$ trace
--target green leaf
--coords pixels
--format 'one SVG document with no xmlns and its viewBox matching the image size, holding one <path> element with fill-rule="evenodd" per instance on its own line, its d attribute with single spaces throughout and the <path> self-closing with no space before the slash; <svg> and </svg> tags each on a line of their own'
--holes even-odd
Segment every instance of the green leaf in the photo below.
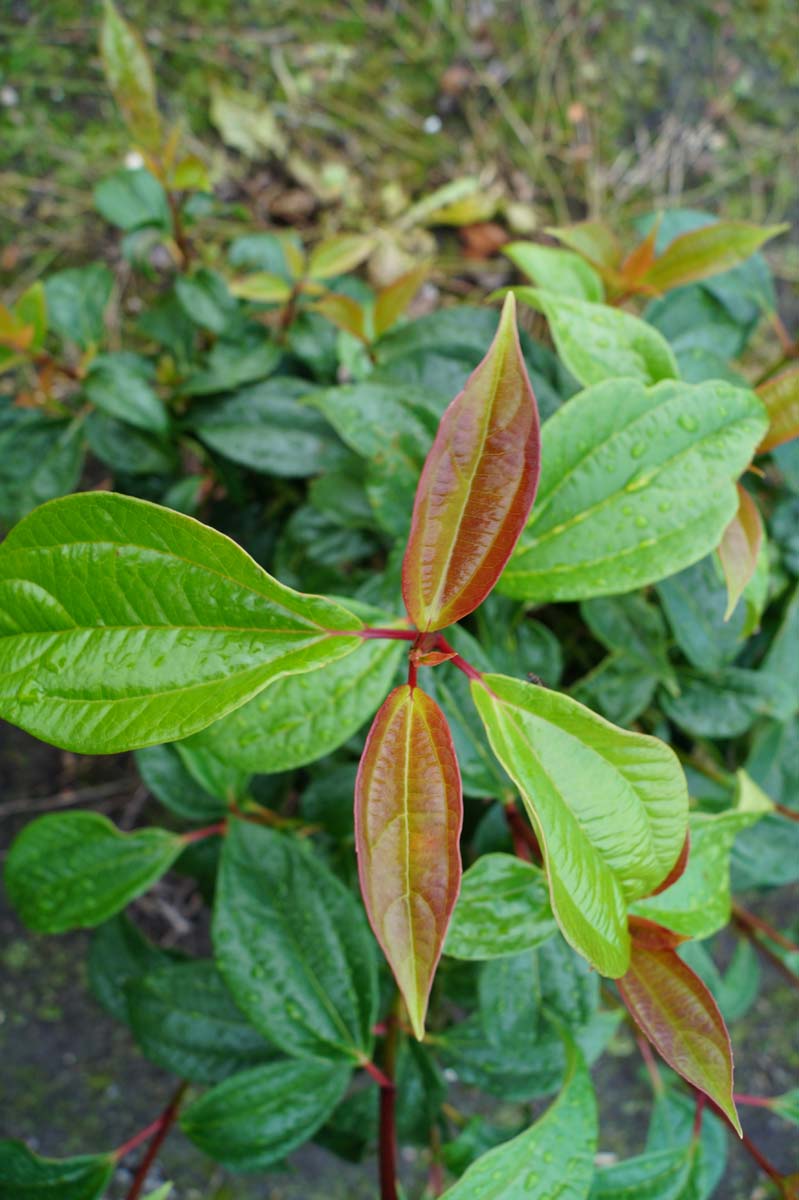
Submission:
<svg viewBox="0 0 799 1200">
<path fill-rule="evenodd" d="M 682 1149 L 667 1148 L 638 1156 L 600 1169 L 594 1177 L 589 1200 L 619 1200 L 623 1197 L 635 1198 L 635 1200 L 699 1200 L 706 1194 L 700 1187 L 702 1164 L 701 1143 L 692 1140 Z"/>
<path fill-rule="evenodd" d="M 795 649 L 799 642 L 799 584 L 791 594 L 784 610 L 780 624 L 763 661 L 763 668 L 769 675 L 780 677 L 792 690 L 795 710 L 799 711 L 799 673 L 795 669 L 796 664 L 793 660 Z"/>
<path fill-rule="evenodd" d="M 535 947 L 552 935 L 557 930 L 550 908 L 546 880 L 540 869 L 511 855 L 500 853 L 483 855 L 463 876 L 459 898 L 455 908 L 444 949 L 445 954 L 455 958 L 479 960 L 517 954 Z"/>
<path fill-rule="evenodd" d="M 216 1086 L 189 1106 L 180 1116 L 181 1128 L 191 1141 L 216 1161 L 234 1171 L 261 1171 L 280 1160 L 312 1137 L 340 1101 L 350 1077 L 350 1070 L 343 1064 L 307 1061 L 282 1061 L 237 1073 Z"/>
<path fill-rule="evenodd" d="M 746 260 L 767 241 L 788 229 L 787 225 L 760 227 L 740 221 L 719 221 L 705 227 L 683 233 L 676 237 L 658 258 L 645 276 L 646 283 L 660 292 L 724 272 Z"/>
<path fill-rule="evenodd" d="M 601 277 L 588 262 L 573 251 L 540 245 L 530 242 L 513 242 L 502 247 L 502 252 L 513 262 L 516 267 L 542 288 L 552 293 L 587 301 L 601 303 L 604 299 L 604 288 Z"/>
<path fill-rule="evenodd" d="M 84 455 L 83 423 L 79 418 L 71 420 L 53 419 L 35 411 L 0 407 L 0 520 L 13 524 L 39 504 L 69 492 L 78 485 Z"/>
<path fill-rule="evenodd" d="M 793 1124 L 799 1125 L 799 1088 L 795 1088 L 790 1091 L 770 1100 L 768 1107 L 773 1112 Z"/>
<path fill-rule="evenodd" d="M 257 303 L 278 304 L 284 303 L 292 297 L 292 288 L 289 282 L 280 275 L 269 272 L 260 271 L 239 278 L 231 283 L 230 288 L 232 294 L 238 298 L 252 301 Z"/>
<path fill-rule="evenodd" d="M 152 226 L 167 232 L 171 230 L 171 215 L 167 195 L 161 183 L 146 169 L 120 169 L 98 183 L 94 190 L 94 203 L 101 215 L 112 224 L 127 232 L 145 226 Z"/>
<path fill-rule="evenodd" d="M 175 952 L 166 951 L 148 941 L 142 932 L 123 912 L 97 928 L 92 937 L 88 957 L 88 974 L 91 991 L 103 1008 L 119 1021 L 130 1023 L 126 987 L 130 982 L 175 960 Z"/>
<path fill-rule="evenodd" d="M 100 48 L 104 72 L 110 89 L 133 138 L 145 149 L 154 152 L 160 148 L 162 133 L 157 105 L 155 81 L 147 51 L 142 40 L 134 28 L 122 18 L 111 0 L 104 0 L 104 12 L 100 35 Z"/>
<path fill-rule="evenodd" d="M 229 459 L 261 473 L 300 479 L 340 465 L 347 457 L 346 451 L 326 420 L 313 408 L 303 401 L 314 388 L 305 381 L 280 377 L 256 384 L 192 409 L 190 416 L 191 425 L 206 444 Z"/>
<path fill-rule="evenodd" d="M 217 335 L 223 334 L 238 310 L 237 301 L 230 293 L 224 280 L 219 274 L 203 266 L 191 276 L 179 276 L 175 284 L 175 294 L 186 316 L 196 325 Z"/>
<path fill-rule="evenodd" d="M 611 379 L 627 377 L 649 384 L 680 377 L 672 349 L 655 328 L 626 311 L 541 289 L 517 287 L 512 290 L 524 302 L 546 314 L 559 356 L 574 376 L 586 387 Z"/>
<path fill-rule="evenodd" d="M 175 748 L 171 746 L 161 745 L 149 747 L 135 751 L 135 761 L 143 782 L 153 796 L 173 812 L 188 821 L 209 823 L 224 816 L 227 807 L 224 801 L 206 791 L 187 769 Z"/>
<path fill-rule="evenodd" d="M 182 842 L 179 836 L 157 828 L 142 829 L 130 834 L 121 833 L 105 816 L 90 812 L 51 813 L 34 820 L 14 840 L 6 862 L 5 879 L 10 899 L 25 924 L 36 932 L 62 932 L 70 929 L 97 925 L 106 920 L 147 889 L 168 870 L 182 849 Z"/>
<path fill-rule="evenodd" d="M 684 1153 L 686 1145 L 692 1140 L 692 1130 L 696 1112 L 695 1096 L 668 1086 L 665 1090 L 656 1093 L 646 1143 L 646 1152 L 650 1153 L 668 1149 L 673 1149 Z M 703 1114 L 700 1138 L 701 1152 L 699 1159 L 699 1195 L 702 1199 L 710 1197 L 725 1172 L 728 1146 L 727 1124 L 706 1108 Z"/>
<path fill-rule="evenodd" d="M 149 365 L 137 355 L 122 352 L 101 355 L 93 360 L 84 385 L 84 393 L 92 405 L 109 415 L 149 432 L 163 434 L 169 429 L 169 418 L 165 407 L 148 381 Z"/>
<path fill-rule="evenodd" d="M 278 676 L 300 672 L 347 655 L 361 643 L 356 637 L 331 637 L 326 630 L 359 629 L 361 621 L 330 600 L 298 594 L 276 582 L 228 538 L 184 516 L 135 499 L 97 492 L 69 497 L 39 509 L 15 527 L 0 550 L 0 715 L 56 745 L 84 753 L 109 753 L 186 737 L 251 698 Z"/>
<path fill-rule="evenodd" d="M 544 854 L 553 912 L 567 940 L 603 974 L 616 978 L 627 970 L 630 950 L 627 928 L 627 903 L 650 893 L 666 876 L 682 850 L 687 822 L 688 798 L 684 777 L 673 750 L 654 738 L 617 729 L 570 698 L 502 676 L 490 675 L 472 685 L 472 693 L 495 753 L 520 790 Z"/>
<path fill-rule="evenodd" d="M 87 443 L 94 455 L 109 467 L 117 476 L 168 475 L 176 470 L 178 460 L 174 446 L 123 421 L 117 420 L 99 411 L 89 413 L 85 426 Z M 52 497 L 41 497 L 42 501 Z"/>
<path fill-rule="evenodd" d="M 272 342 L 265 339 L 262 328 L 249 326 L 232 331 L 237 336 L 220 337 L 201 361 L 201 368 L 191 375 L 182 387 L 184 394 L 192 396 L 204 396 L 237 388 L 241 385 L 260 380 L 272 374 L 280 362 L 282 356 L 280 348 Z M 196 414 L 193 408 L 189 413 L 190 420 Z M 305 390 L 313 386 L 307 383 Z M 285 379 L 284 383 L 288 385 L 290 380 Z"/>
<path fill-rule="evenodd" d="M 350 656 L 300 676 L 290 676 L 276 681 L 267 691 L 183 743 L 196 761 L 218 760 L 249 774 L 274 773 L 306 765 L 335 750 L 352 736 L 374 714 L 391 686 L 403 649 L 400 641 L 366 639 Z"/>
<path fill-rule="evenodd" d="M 325 280 L 350 272 L 368 257 L 374 247 L 374 237 L 370 235 L 338 235 L 320 243 L 312 250 L 307 267 L 307 275 L 313 280 Z"/>
<path fill-rule="evenodd" d="M 784 720 L 792 715 L 794 706 L 791 686 L 783 679 L 765 672 L 733 667 L 728 667 L 707 678 L 688 671 L 678 673 L 680 692 L 676 697 L 661 695 L 661 706 L 667 717 L 693 737 L 732 738 L 747 732 L 759 716 L 774 716 Z"/>
<path fill-rule="evenodd" d="M 131 981 L 126 988 L 130 1024 L 142 1052 L 155 1063 L 181 1078 L 200 1083 L 216 1083 L 237 1071 L 275 1059 L 279 1055 L 274 1047 L 266 1043 L 237 1007 L 212 959 L 166 965 Z"/>
<path fill-rule="evenodd" d="M 742 649 L 746 616 L 745 607 L 739 607 L 726 622 L 724 616 L 727 603 L 727 590 L 715 555 L 710 555 L 679 573 L 657 583 L 657 591 L 677 643 L 687 658 L 694 666 L 710 672 L 719 671 L 734 660 Z"/>
<path fill-rule="evenodd" d="M 646 322 L 659 331 L 670 343 L 686 379 L 690 379 L 698 365 L 708 367 L 708 354 L 716 361 L 721 360 L 726 371 L 728 361 L 739 356 L 746 344 L 749 330 L 736 319 L 718 297 L 711 294 L 703 285 L 691 285 L 675 290 L 649 304 L 644 314 Z"/>
<path fill-rule="evenodd" d="M 538 603 L 626 592 L 674 573 L 712 551 L 738 508 L 734 481 L 748 464 L 766 423 L 765 411 L 753 393 L 721 383 L 697 385 L 665 382 L 650 390 L 628 379 L 591 387 L 562 407 L 542 428 L 542 477 L 532 516 L 498 585 L 508 595 Z"/>
<path fill-rule="evenodd" d="M 730 853 L 737 833 L 754 824 L 773 809 L 773 804 L 744 771 L 738 771 L 738 791 L 735 807 L 720 813 L 692 813 L 689 822 L 691 842 L 687 867 L 679 879 L 663 892 L 640 901 L 634 907 L 634 912 L 670 929 L 693 938 L 706 938 L 724 927 L 730 921 L 731 907 L 729 867 Z"/>
<path fill-rule="evenodd" d="M 629 726 L 650 706 L 660 678 L 635 658 L 621 653 L 612 653 L 572 687 L 570 694 L 582 704 L 594 709 L 613 723 L 625 727 Z"/>
<path fill-rule="evenodd" d="M 582 603 L 580 607 L 581 614 L 592 634 L 608 649 L 622 654 L 665 683 L 669 690 L 677 689 L 673 669 L 668 658 L 666 627 L 661 614 L 656 607 L 637 594 L 614 597 L 599 597 Z"/>
<path fill-rule="evenodd" d="M 113 286 L 113 275 L 107 267 L 97 262 L 83 267 L 64 270 L 49 276 L 44 283 L 50 327 L 63 338 L 85 349 L 102 341 L 105 333 L 104 317 Z"/>
<path fill-rule="evenodd" d="M 705 984 L 714 996 L 725 1022 L 734 1022 L 744 1017 L 756 1000 L 759 992 L 761 977 L 760 962 L 751 942 L 739 938 L 726 972 L 722 973 L 710 953 L 707 945 L 699 941 L 688 941 L 677 947 L 680 956 Z"/>
<path fill-rule="evenodd" d="M 172 1191 L 173 1184 L 171 1182 L 167 1182 L 153 1192 L 147 1193 L 143 1200 L 168 1200 L 169 1197 Z"/>
<path fill-rule="evenodd" d="M 258 1031 L 290 1055 L 361 1061 L 370 1055 L 377 1004 L 376 955 L 361 907 L 347 888 L 327 870 L 315 854 L 292 839 L 261 826 L 234 820 L 224 841 L 214 914 L 213 935 L 218 965 L 237 1003 Z"/>
<path fill-rule="evenodd" d="M 482 1156 L 444 1196 L 449 1200 L 551 1200 L 556 1194 L 564 1200 L 584 1200 L 588 1195 L 594 1169 L 593 1160 L 597 1137 L 596 1107 L 592 1083 L 582 1056 L 570 1039 L 563 1035 L 567 1048 L 567 1073 L 563 1088 L 557 1100 L 530 1129 Z"/>
<path fill-rule="evenodd" d="M 3 1140 L 0 1144 L 0 1200 L 90 1200 L 99 1200 L 114 1172 L 116 1165 L 113 1155 L 85 1155 L 59 1160 L 42 1157 L 33 1153 L 21 1141 Z"/>
</svg>

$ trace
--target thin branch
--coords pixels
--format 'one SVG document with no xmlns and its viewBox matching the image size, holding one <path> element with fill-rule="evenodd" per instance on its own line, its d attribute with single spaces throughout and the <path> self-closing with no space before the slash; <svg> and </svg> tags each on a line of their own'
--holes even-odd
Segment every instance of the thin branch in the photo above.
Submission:
<svg viewBox="0 0 799 1200">
<path fill-rule="evenodd" d="M 176 1118 L 188 1084 L 182 1082 L 159 1118 L 149 1126 L 120 1147 L 114 1152 L 117 1162 L 151 1136 L 152 1140 L 135 1174 L 126 1200 L 137 1200 L 145 1184 L 148 1173 L 154 1162 L 162 1145 Z"/>
<path fill-rule="evenodd" d="M 766 921 L 747 910 L 737 902 L 732 903 L 732 913 L 737 922 L 765 935 L 773 943 L 790 952 L 799 953 L 799 946 L 774 928 Z"/>
</svg>

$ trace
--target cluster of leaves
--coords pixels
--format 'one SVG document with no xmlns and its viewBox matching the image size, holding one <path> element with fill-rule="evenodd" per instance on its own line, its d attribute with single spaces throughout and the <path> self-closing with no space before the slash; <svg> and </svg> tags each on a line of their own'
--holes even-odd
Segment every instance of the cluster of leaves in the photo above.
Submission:
<svg viewBox="0 0 799 1200">
<path fill-rule="evenodd" d="M 101 264 L 55 274 L 1 314 L 2 363 L 20 372 L 22 402 L 0 409 L 0 494 L 10 531 L 0 549 L 0 714 L 41 739 L 83 754 L 134 750 L 143 781 L 166 810 L 164 825 L 124 834 L 96 812 L 55 813 L 32 822 L 13 843 L 5 874 L 10 897 L 27 926 L 42 933 L 94 927 L 89 979 L 99 1003 L 130 1027 L 143 1053 L 183 1081 L 154 1136 L 176 1118 L 191 1141 L 230 1170 L 265 1171 L 310 1138 L 355 1161 L 379 1146 L 383 1198 L 396 1196 L 394 1139 L 432 1148 L 434 1187 L 456 1200 L 501 1196 L 612 1196 L 646 1185 L 649 1200 L 710 1197 L 723 1171 L 726 1131 L 714 1115 L 694 1122 L 693 1095 L 701 1095 L 739 1133 L 725 1018 L 738 1018 L 756 998 L 755 927 L 736 909 L 742 941 L 723 975 L 709 941 L 731 922 L 733 886 L 765 889 L 797 881 L 797 690 L 788 648 L 799 632 L 797 369 L 767 371 L 756 393 L 733 365 L 775 299 L 758 247 L 770 233 L 689 213 L 667 213 L 625 259 L 610 231 L 592 222 L 553 231 L 561 247 L 514 243 L 506 253 L 532 281 L 512 290 L 546 317 L 554 349 L 517 330 L 512 297 L 502 312 L 461 306 L 409 322 L 401 315 L 425 275 L 422 266 L 376 294 L 351 274 L 372 248 L 368 237 L 337 237 L 306 253 L 292 234 L 240 235 L 220 258 L 199 259 L 195 223 L 214 208 L 200 167 L 162 127 L 149 68 L 134 34 L 108 3 L 102 42 L 109 78 L 146 163 L 99 186 L 97 207 L 124 231 L 123 253 L 145 277 L 156 246 L 172 261 L 169 282 L 137 320 L 137 350 L 101 349 L 113 277 Z M 626 1014 L 667 1063 L 641 1156 L 596 1170 L 597 1108 L 588 1070 Z M 193 877 L 213 911 L 213 957 L 187 959 L 153 945 L 124 910 L 172 867 Z M 68 1200 L 96 1199 L 137 1139 L 106 1155 L 47 1161 L 13 1141 L 0 1146 L 0 1197 L 54 1193 Z M 451 1072 L 465 1086 L 520 1106 L 512 1124 L 459 1114 L 447 1101 Z M 77 485 L 86 445 L 117 487 L 41 502 Z M 791 1120 L 795 1098 L 760 1098 Z M 532 1125 L 528 1103 L 559 1094 Z"/>
</svg>

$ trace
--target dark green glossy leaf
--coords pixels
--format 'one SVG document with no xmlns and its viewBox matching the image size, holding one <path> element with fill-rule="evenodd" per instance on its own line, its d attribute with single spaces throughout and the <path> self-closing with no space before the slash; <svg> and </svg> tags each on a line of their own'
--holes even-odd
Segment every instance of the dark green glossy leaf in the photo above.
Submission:
<svg viewBox="0 0 799 1200">
<path fill-rule="evenodd" d="M 485 959 L 518 954 L 539 945 L 557 930 L 551 911 L 546 880 L 540 869 L 511 855 L 503 854 L 488 854 L 481 857 L 463 876 L 459 898 L 455 908 L 444 948 L 445 954 L 461 959 Z"/>
<path fill-rule="evenodd" d="M 238 310 L 238 305 L 221 276 L 208 268 L 203 267 L 191 276 L 179 276 L 175 284 L 175 294 L 186 316 L 196 325 L 218 335 L 225 331 Z"/>
<path fill-rule="evenodd" d="M 487 1153 L 469 1168 L 458 1182 L 444 1194 L 450 1200 L 551 1200 L 556 1193 L 564 1200 L 583 1200 L 588 1194 L 593 1174 L 593 1160 L 597 1137 L 596 1107 L 592 1083 L 582 1056 L 572 1041 L 564 1037 L 566 1042 L 567 1072 L 562 1091 L 557 1100 L 530 1129 Z"/>
<path fill-rule="evenodd" d="M 224 801 L 206 791 L 187 770 L 176 750 L 170 746 L 162 745 L 149 747 L 135 752 L 136 765 L 145 785 L 158 800 L 177 815 L 191 822 L 210 822 L 224 815 L 226 808 Z"/>
<path fill-rule="evenodd" d="M 192 1104 L 181 1114 L 180 1125 L 186 1135 L 204 1152 L 233 1171 L 261 1171 L 279 1161 L 313 1136 L 340 1100 L 349 1080 L 350 1071 L 344 1064 L 282 1060 L 275 1063 L 240 1072 L 223 1081 Z"/>
<path fill-rule="evenodd" d="M 27 926 L 37 932 L 57 933 L 74 928 L 98 925 L 112 916 L 149 887 L 168 870 L 182 849 L 181 837 L 156 828 L 141 829 L 129 834 L 122 833 L 105 817 L 97 813 L 74 811 L 49 814 L 32 821 L 15 840 L 8 855 L 5 868 L 5 883 L 12 903 Z"/>
<path fill-rule="evenodd" d="M 103 354 L 93 360 L 84 385 L 84 392 L 90 403 L 110 416 L 151 433 L 164 434 L 168 429 L 169 419 L 166 409 L 151 385 L 149 363 L 138 356 L 124 351 L 112 354 Z"/>
<path fill-rule="evenodd" d="M 699 1142 L 690 1141 L 684 1149 L 665 1149 L 646 1154 L 602 1168 L 597 1172 L 591 1188 L 589 1200 L 619 1200 L 623 1197 L 633 1197 L 637 1200 L 701 1200 L 703 1193 L 700 1188 L 702 1150 Z"/>
<path fill-rule="evenodd" d="M 80 419 L 70 420 L 54 419 L 35 411 L 2 406 L 0 401 L 0 521 L 12 524 L 43 502 L 65 494 L 77 486 L 84 456 L 83 423 Z"/>
<path fill-rule="evenodd" d="M 599 597 L 583 602 L 580 607 L 581 614 L 591 632 L 607 649 L 621 654 L 661 680 L 673 689 L 675 685 L 673 669 L 668 659 L 666 626 L 658 609 L 638 594 L 613 597 Z"/>
<path fill-rule="evenodd" d="M 171 230 L 171 217 L 167 195 L 162 185 L 147 169 L 121 169 L 100 181 L 94 189 L 94 203 L 101 215 L 112 224 L 125 231 L 133 230 L 143 226 L 153 226 L 167 232 Z"/>
<path fill-rule="evenodd" d="M 37 1156 L 20 1141 L 0 1140 L 0 1200 L 99 1200 L 112 1176 L 116 1165 L 113 1155 L 85 1155 L 59 1160 Z"/>
<path fill-rule="evenodd" d="M 656 1094 L 646 1140 L 646 1152 L 651 1153 L 673 1148 L 682 1152 L 691 1139 L 696 1107 L 695 1098 L 669 1085 L 664 1091 Z M 706 1108 L 703 1115 L 700 1139 L 702 1152 L 700 1157 L 699 1184 L 699 1196 L 710 1197 L 725 1171 L 728 1148 L 727 1125 Z M 671 1081 L 677 1077 L 670 1076 Z"/>
<path fill-rule="evenodd" d="M 236 335 L 229 338 L 220 337 L 200 361 L 200 367 L 189 376 L 182 389 L 185 394 L 191 396 L 204 396 L 228 391 L 272 375 L 283 357 L 280 348 L 265 337 L 262 327 L 258 325 L 249 326 L 235 330 Z"/>
<path fill-rule="evenodd" d="M 123 912 L 97 928 L 92 937 L 88 958 L 88 973 L 91 990 L 102 1007 L 118 1020 L 130 1023 L 126 986 L 141 976 L 176 961 L 176 952 L 166 951 L 150 942 L 133 922 Z"/>
<path fill-rule="evenodd" d="M 301 380 L 279 377 L 249 387 L 192 410 L 191 423 L 204 442 L 229 459 L 262 473 L 291 478 L 313 475 L 341 464 L 347 457 L 344 448 L 326 420 L 304 401 L 313 386 Z"/>
<path fill-rule="evenodd" d="M 177 457 L 173 446 L 123 421 L 117 420 L 100 411 L 95 411 L 89 414 L 85 424 L 86 437 L 91 451 L 117 475 L 137 477 L 143 475 L 168 475 L 177 468 Z"/>
<path fill-rule="evenodd" d="M 214 916 L 213 933 L 217 962 L 237 1004 L 258 1030 L 288 1054 L 332 1059 L 359 1060 L 370 1055 L 377 1002 L 376 956 L 362 909 L 347 888 L 327 870 L 310 848 L 260 825 L 233 820 L 224 844 Z"/>
<path fill-rule="evenodd" d="M 215 1083 L 238 1071 L 275 1059 L 280 1053 L 265 1041 L 237 1008 L 212 959 L 166 965 L 132 980 L 126 988 L 130 1023 L 139 1046 L 148 1058 L 180 1078 L 200 1083 Z"/>
<path fill-rule="evenodd" d="M 650 704 L 658 685 L 658 676 L 634 659 L 621 653 L 608 656 L 595 668 L 575 684 L 570 694 L 582 704 L 594 709 L 609 720 L 623 727 L 629 727 Z"/>
<path fill-rule="evenodd" d="M 727 603 L 727 589 L 715 555 L 711 555 L 690 567 L 658 583 L 657 590 L 678 645 L 690 662 L 701 670 L 718 671 L 732 662 L 741 651 L 746 619 L 745 607 L 739 605 L 729 619 L 724 620 Z"/>
<path fill-rule="evenodd" d="M 85 348 L 102 341 L 104 333 L 104 316 L 113 286 L 113 276 L 107 267 L 97 262 L 84 267 L 64 270 L 48 277 L 45 283 L 48 316 L 50 327 L 68 341 Z"/>
<path fill-rule="evenodd" d="M 676 697 L 662 694 L 661 705 L 666 715 L 689 734 L 695 737 L 730 738 L 738 736 L 749 730 L 759 716 L 774 716 L 786 720 L 793 712 L 792 688 L 780 676 L 771 676 L 765 672 L 733 667 L 728 667 L 707 677 L 688 671 L 678 673 L 680 692 Z"/>
</svg>

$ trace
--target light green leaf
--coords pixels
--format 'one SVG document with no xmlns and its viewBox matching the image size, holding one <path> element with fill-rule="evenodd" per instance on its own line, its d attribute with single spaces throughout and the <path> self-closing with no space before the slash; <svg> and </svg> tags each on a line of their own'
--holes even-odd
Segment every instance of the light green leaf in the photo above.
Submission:
<svg viewBox="0 0 799 1200">
<path fill-rule="evenodd" d="M 723 383 L 691 385 L 667 381 L 650 390 L 631 380 L 620 380 L 593 387 L 568 402 L 542 426 L 542 476 L 531 518 L 499 583 L 500 590 L 514 597 L 538 603 L 628 592 L 678 571 L 713 550 L 738 508 L 734 482 L 748 464 L 768 419 L 755 394 Z"/>
<path fill-rule="evenodd" d="M 279 1057 L 279 1052 L 264 1041 L 235 1004 L 212 959 L 166 965 L 131 981 L 126 988 L 130 1025 L 142 1052 L 155 1063 L 183 1079 L 201 1083 L 215 1083 L 238 1071 Z"/>
<path fill-rule="evenodd" d="M 651 325 L 623 310 L 544 290 L 521 286 L 513 289 L 520 300 L 543 312 L 547 317 L 559 356 L 575 377 L 586 387 L 607 380 L 622 377 L 633 378 L 647 384 L 680 377 L 672 349 L 660 333 Z"/>
<path fill-rule="evenodd" d="M 691 814 L 689 825 L 691 842 L 687 868 L 678 880 L 662 893 L 639 901 L 634 907 L 634 912 L 677 932 L 693 938 L 707 938 L 729 923 L 731 908 L 730 881 L 730 853 L 737 833 L 755 823 L 774 808 L 771 801 L 744 771 L 738 771 L 736 806 L 718 814 L 701 812 Z"/>
<path fill-rule="evenodd" d="M 322 598 L 299 594 L 275 581 L 228 538 L 181 514 L 129 497 L 96 492 L 68 497 L 40 508 L 16 526 L 0 548 L 0 715 L 55 745 L 83 753 L 111 753 L 188 736 L 248 700 L 276 678 L 337 660 L 361 645 L 356 637 L 330 636 L 328 630 L 357 630 L 362 622 L 340 606 Z"/>
<path fill-rule="evenodd" d="M 497 757 L 519 788 L 541 844 L 549 881 L 552 909 L 566 939 L 604 975 L 618 978 L 628 969 L 630 947 L 627 926 L 627 903 L 648 894 L 665 878 L 682 849 L 687 822 L 688 796 L 679 762 L 669 747 L 653 738 L 619 729 L 568 697 L 502 676 L 488 675 L 472 685 L 472 693 Z"/>
<path fill-rule="evenodd" d="M 20 1141 L 4 1140 L 0 1142 L 0 1200 L 96 1200 L 100 1199 L 117 1166 L 113 1154 L 85 1155 L 59 1160 L 37 1156 Z"/>
<path fill-rule="evenodd" d="M 480 960 L 518 954 L 537 946 L 555 932 L 556 928 L 550 907 L 546 880 L 540 869 L 511 855 L 500 853 L 484 854 L 463 876 L 460 893 L 449 928 L 444 953 L 455 958 Z"/>
<path fill-rule="evenodd" d="M 99 182 L 94 189 L 94 203 L 101 215 L 112 224 L 127 232 L 145 226 L 154 226 L 165 231 L 171 231 L 171 215 L 166 191 L 160 182 L 146 169 L 131 169 L 122 168 Z"/>
<path fill-rule="evenodd" d="M 249 774 L 274 773 L 306 765 L 335 750 L 352 736 L 374 714 L 390 688 L 404 647 L 400 641 L 366 639 L 350 656 L 300 676 L 289 676 L 276 681 L 267 691 L 183 743 L 196 762 L 219 761 Z"/>
<path fill-rule="evenodd" d="M 326 280 L 351 271 L 366 259 L 374 246 L 374 238 L 370 235 L 339 235 L 319 243 L 311 253 L 306 271 L 310 278 L 316 280 Z"/>
<path fill-rule="evenodd" d="M 516 267 L 541 287 L 549 292 L 582 300 L 601 303 L 604 299 L 604 288 L 601 277 L 588 262 L 573 251 L 526 242 L 513 242 L 502 247 L 502 252 L 513 262 Z"/>
<path fill-rule="evenodd" d="M 10 899 L 25 924 L 34 931 L 56 933 L 74 928 L 94 926 L 106 920 L 149 887 L 167 871 L 182 849 L 182 839 L 159 828 L 141 829 L 129 834 L 122 833 L 104 816 L 93 812 L 74 811 L 44 815 L 28 824 L 13 843 L 6 862 L 5 881 Z"/>
<path fill-rule="evenodd" d="M 530 1129 L 482 1156 L 445 1195 L 446 1200 L 551 1200 L 556 1195 L 562 1200 L 584 1200 L 588 1195 L 594 1170 L 593 1161 L 597 1137 L 596 1106 L 592 1083 L 582 1056 L 570 1039 L 564 1036 L 568 1059 L 567 1073 L 563 1088 L 557 1100 Z"/>
<path fill-rule="evenodd" d="M 193 1103 L 181 1114 L 180 1125 L 186 1135 L 204 1152 L 233 1171 L 260 1171 L 277 1162 L 312 1137 L 340 1101 L 352 1072 L 345 1065 L 327 1062 L 299 1061 L 283 1061 L 240 1072 L 219 1084 Z"/>
<path fill-rule="evenodd" d="M 173 1184 L 171 1182 L 167 1182 L 153 1192 L 148 1193 L 144 1200 L 168 1200 L 169 1197 L 172 1191 Z"/>
<path fill-rule="evenodd" d="M 100 48 L 104 71 L 108 85 L 133 138 L 145 149 L 153 152 L 159 149 L 162 135 L 156 95 L 156 85 L 148 53 L 141 38 L 135 29 L 123 19 L 111 0 L 104 0 L 104 12 L 100 35 Z"/>
<path fill-rule="evenodd" d="M 331 1059 L 360 1060 L 371 1052 L 377 1003 L 376 953 L 362 909 L 348 889 L 324 866 L 311 849 L 264 826 L 233 820 L 224 842 L 214 913 L 213 934 L 217 963 L 237 1003 L 258 1031 L 290 1055 Z"/>
<path fill-rule="evenodd" d="M 790 1091 L 772 1099 L 769 1104 L 769 1109 L 784 1119 L 794 1124 L 799 1125 L 799 1088 L 795 1088 Z"/>
</svg>

